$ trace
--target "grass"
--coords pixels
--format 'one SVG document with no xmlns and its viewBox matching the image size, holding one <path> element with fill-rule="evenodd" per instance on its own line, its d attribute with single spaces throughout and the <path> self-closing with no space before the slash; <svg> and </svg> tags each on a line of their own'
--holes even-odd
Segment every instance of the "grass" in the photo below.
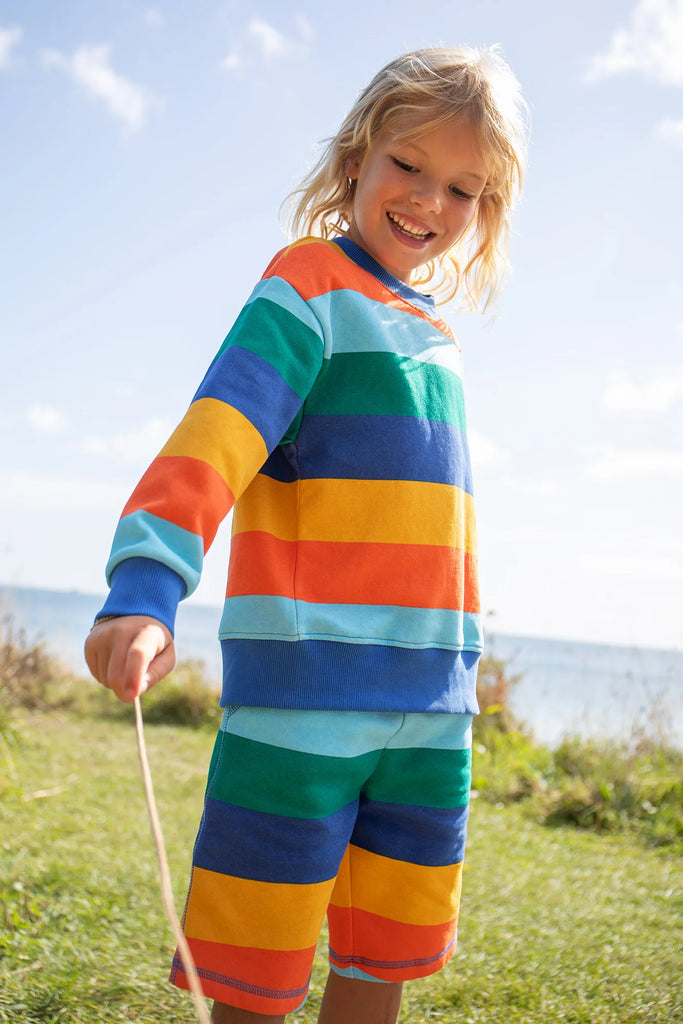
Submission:
<svg viewBox="0 0 683 1024">
<path fill-rule="evenodd" d="M 43 1024 L 128 1021 L 191 1024 L 195 1019 L 189 997 L 166 984 L 172 942 L 160 903 L 156 859 L 148 824 L 132 725 L 114 716 L 16 712 L 0 746 L 0 1021 Z M 657 1024 L 682 1020 L 683 866 L 672 848 L 652 848 L 631 834 L 598 834 L 566 826 L 542 827 L 520 805 L 474 799 L 465 875 L 459 950 L 452 964 L 437 976 L 407 986 L 401 1023 L 435 1021 L 542 1024 Z M 208 731 L 156 724 L 146 734 L 178 907 L 182 905 L 212 739 Z M 289 1019 L 300 1024 L 315 1022 L 326 971 L 323 938 L 315 964 L 311 996 L 303 1011 Z"/>
</svg>

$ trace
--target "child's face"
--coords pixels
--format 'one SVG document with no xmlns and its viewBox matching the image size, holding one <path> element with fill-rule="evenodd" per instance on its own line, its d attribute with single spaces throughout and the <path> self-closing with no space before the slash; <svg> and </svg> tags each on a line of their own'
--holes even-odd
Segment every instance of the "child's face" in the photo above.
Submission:
<svg viewBox="0 0 683 1024">
<path fill-rule="evenodd" d="M 464 232 L 474 215 L 488 175 L 487 164 L 471 128 L 463 121 L 455 119 L 411 141 L 397 141 L 396 135 L 385 133 L 379 135 L 362 160 L 351 162 L 347 168 L 348 177 L 357 180 L 351 220 L 347 235 L 369 253 L 382 267 L 407 284 L 414 270 L 448 250 Z"/>
</svg>

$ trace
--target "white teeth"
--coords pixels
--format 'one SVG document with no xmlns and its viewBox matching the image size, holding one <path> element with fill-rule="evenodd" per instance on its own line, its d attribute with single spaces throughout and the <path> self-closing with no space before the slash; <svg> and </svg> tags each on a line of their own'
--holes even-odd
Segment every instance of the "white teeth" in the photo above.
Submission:
<svg viewBox="0 0 683 1024">
<path fill-rule="evenodd" d="M 410 226 L 403 218 L 390 212 L 388 215 L 391 220 L 395 224 L 408 234 L 417 239 L 423 239 L 432 233 L 429 230 L 423 231 Z"/>
</svg>

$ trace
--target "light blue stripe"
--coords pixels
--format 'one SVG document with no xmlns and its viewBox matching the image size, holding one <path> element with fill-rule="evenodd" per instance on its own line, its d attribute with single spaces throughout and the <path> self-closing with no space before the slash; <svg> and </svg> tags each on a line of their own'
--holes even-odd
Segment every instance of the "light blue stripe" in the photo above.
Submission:
<svg viewBox="0 0 683 1024">
<path fill-rule="evenodd" d="M 480 615 L 449 609 L 408 608 L 399 606 L 336 604 L 316 604 L 279 596 L 264 595 L 229 597 L 225 602 L 219 633 L 221 640 L 230 637 L 288 640 L 305 639 L 329 640 L 392 645 L 413 648 L 438 647 L 450 650 L 482 648 Z M 424 637 L 431 637 L 426 643 Z"/>
<path fill-rule="evenodd" d="M 472 745 L 472 714 L 411 713 L 405 715 L 404 721 L 400 729 L 387 745 L 387 749 L 406 749 L 417 748 L 421 749 L 464 750 L 470 749 Z"/>
<path fill-rule="evenodd" d="M 394 308 L 349 289 L 339 289 L 310 299 L 308 303 L 324 327 L 334 322 L 333 348 L 335 353 L 388 352 L 426 362 L 437 362 L 462 377 L 462 359 L 459 347 L 432 323 L 406 311 Z M 359 330 L 359 322 L 364 327 Z"/>
<path fill-rule="evenodd" d="M 138 510 L 121 518 L 115 532 L 111 553 L 106 570 L 107 581 L 110 582 L 112 572 L 120 562 L 133 557 L 149 558 L 162 563 L 179 574 L 187 586 L 186 597 L 195 590 L 199 582 L 203 561 L 203 539 L 198 535 L 144 510 Z"/>
<path fill-rule="evenodd" d="M 466 750 L 471 747 L 472 714 L 417 713 L 316 710 L 299 710 L 240 707 L 226 709 L 221 724 L 222 731 L 256 742 L 320 756 L 351 758 L 386 749 L 411 749 Z"/>
<path fill-rule="evenodd" d="M 376 978 L 358 968 L 353 966 L 345 968 L 338 967 L 330 963 L 330 969 L 336 974 L 345 977 L 368 981 L 381 984 L 390 984 L 389 980 Z"/>
<path fill-rule="evenodd" d="M 323 756 L 352 758 L 383 749 L 391 737 L 402 725 L 403 715 L 398 712 L 374 712 L 315 710 L 299 710 L 240 707 L 236 710 L 227 709 L 220 727 L 223 731 L 254 741 L 301 752 Z"/>
<path fill-rule="evenodd" d="M 259 282 L 254 289 L 245 304 L 245 308 L 256 299 L 265 298 L 291 313 L 320 337 L 323 335 L 322 327 L 309 305 L 299 294 L 293 286 L 283 279 L 278 277 L 271 277 Z"/>
</svg>

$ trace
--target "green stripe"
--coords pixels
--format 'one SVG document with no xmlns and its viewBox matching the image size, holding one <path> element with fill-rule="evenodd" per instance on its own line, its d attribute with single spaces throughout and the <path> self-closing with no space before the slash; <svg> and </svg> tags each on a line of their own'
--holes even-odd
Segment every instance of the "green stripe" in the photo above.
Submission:
<svg viewBox="0 0 683 1024">
<path fill-rule="evenodd" d="M 268 745 L 223 732 L 223 740 L 213 779 L 208 792 L 209 797 L 252 810 L 298 818 L 312 819 L 330 815 L 357 798 L 360 789 L 377 764 L 380 754 L 374 751 L 354 758 L 321 756 Z"/>
<path fill-rule="evenodd" d="M 424 362 L 391 353 L 370 352 L 333 355 L 325 364 L 306 402 L 306 413 L 318 415 L 398 415 L 420 417 L 455 425 L 465 430 L 464 402 L 462 382 L 458 375 L 437 364 Z"/>
<path fill-rule="evenodd" d="M 375 801 L 450 809 L 464 806 L 468 803 L 471 780 L 471 749 L 459 750 L 404 748 L 385 750 L 380 764 L 367 788 L 367 796 Z"/>
<path fill-rule="evenodd" d="M 230 345 L 238 345 L 256 354 L 271 364 L 298 396 L 304 399 L 321 367 L 323 358 L 323 339 L 289 310 L 263 297 L 258 297 L 243 308 L 220 350 L 219 355 Z"/>
</svg>

